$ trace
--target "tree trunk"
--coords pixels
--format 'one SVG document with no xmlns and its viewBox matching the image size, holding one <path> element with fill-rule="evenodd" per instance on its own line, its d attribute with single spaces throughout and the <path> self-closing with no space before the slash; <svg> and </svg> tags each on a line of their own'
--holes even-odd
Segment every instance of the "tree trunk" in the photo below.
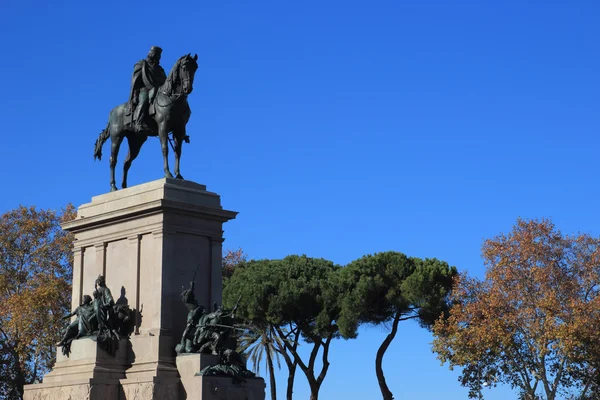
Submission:
<svg viewBox="0 0 600 400">
<path fill-rule="evenodd" d="M 276 383 L 274 373 L 274 369 L 271 351 L 269 348 L 265 349 L 268 368 L 269 372 L 270 386 L 271 398 L 272 400 L 276 400 Z"/>
<path fill-rule="evenodd" d="M 21 399 L 24 393 L 25 378 L 23 370 L 19 361 L 18 357 L 16 358 L 15 367 L 15 379 L 14 381 L 15 387 Z"/>
<path fill-rule="evenodd" d="M 287 366 L 288 370 L 288 374 L 286 394 L 286 400 L 293 400 L 293 389 L 295 378 L 295 372 L 298 364 L 296 360 L 291 358 L 288 353 L 285 346 L 278 349 L 279 353 L 283 356 Z M 299 330 L 295 329 L 294 337 L 291 348 L 294 352 L 297 348 L 299 340 Z M 287 336 L 279 336 L 283 340 L 287 340 Z M 280 335 L 275 331 L 278 336 Z"/>
<path fill-rule="evenodd" d="M 387 386 L 382 367 L 382 363 L 383 357 L 390 344 L 395 337 L 400 319 L 402 313 L 397 312 L 394 317 L 391 331 L 386 337 L 377 351 L 375 364 L 376 374 L 382 395 L 384 400 L 393 400 L 393 395 Z"/>
<path fill-rule="evenodd" d="M 318 400 L 319 392 L 319 388 L 317 387 L 313 387 L 313 385 L 309 385 L 310 387 L 311 392 L 310 396 L 310 400 Z"/>
<path fill-rule="evenodd" d="M 289 365 L 288 366 L 288 376 L 287 385 L 286 400 L 292 400 L 293 396 L 293 389 L 295 377 L 295 372 L 297 365 L 298 364 L 294 362 L 293 364 Z"/>
<path fill-rule="evenodd" d="M 36 353 L 35 359 L 32 376 L 31 379 L 31 383 L 35 383 L 36 379 L 37 379 L 38 361 L 38 356 Z"/>
<path fill-rule="evenodd" d="M 307 379 L 311 392 L 310 396 L 310 400 L 318 400 L 319 389 L 329 367 L 329 363 L 327 358 L 329 345 L 333 336 L 331 333 L 324 343 L 321 338 L 314 336 L 312 338 L 314 343 L 309 357 L 309 361 L 308 365 L 303 362 L 295 347 L 290 346 L 288 342 L 284 342 L 285 349 L 290 352 L 294 359 L 294 363 L 298 365 L 305 375 Z M 315 361 L 319 351 L 319 350 L 323 345 L 323 366 L 318 378 L 316 378 L 314 369 Z M 280 337 L 284 337 L 284 335 L 280 328 L 276 328 Z"/>
<path fill-rule="evenodd" d="M 7 340 L 4 345 L 7 347 L 9 353 L 13 360 L 14 372 L 14 379 L 12 387 L 22 399 L 24 392 L 24 385 L 26 384 L 25 373 L 20 362 L 19 355 L 15 349 L 16 349 L 19 343 L 18 340 L 18 329 L 16 335 L 17 339 L 14 345 L 9 345 Z M 5 339 L 9 338 L 2 329 L 2 333 Z"/>
<path fill-rule="evenodd" d="M 286 400 L 292 400 L 293 392 L 293 387 L 295 379 L 295 373 L 297 365 L 297 361 L 293 360 L 288 353 L 288 351 L 284 343 L 287 339 L 288 336 L 281 331 L 273 328 L 273 334 L 280 338 L 281 340 L 276 342 L 277 344 L 275 347 L 276 351 L 283 356 L 285 362 L 288 369 L 288 373 L 286 393 Z M 295 351 L 297 347 L 299 339 L 299 332 L 296 328 L 294 336 L 293 345 L 290 347 Z"/>
<path fill-rule="evenodd" d="M 321 346 L 321 342 L 314 341 L 316 342 L 313 345 L 309 359 L 308 368 L 299 358 L 298 352 L 294 353 L 295 360 L 298 360 L 301 369 L 304 373 L 307 378 L 311 392 L 310 396 L 310 400 L 318 400 L 320 385 L 315 377 L 314 366 L 317 354 Z"/>
</svg>

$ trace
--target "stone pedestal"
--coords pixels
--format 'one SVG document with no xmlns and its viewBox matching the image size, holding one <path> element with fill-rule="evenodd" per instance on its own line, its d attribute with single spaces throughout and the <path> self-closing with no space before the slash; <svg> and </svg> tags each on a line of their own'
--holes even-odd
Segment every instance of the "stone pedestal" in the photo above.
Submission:
<svg viewBox="0 0 600 400">
<path fill-rule="evenodd" d="M 24 400 L 51 399 L 87 399 L 96 398 L 101 399 L 118 398 L 119 389 L 120 379 L 124 379 L 131 360 L 128 358 L 129 350 L 129 341 L 123 338 L 119 343 L 119 347 L 114 357 L 99 348 L 96 342 L 89 338 L 85 338 L 72 342 L 70 357 L 66 357 L 59 351 L 57 355 L 57 361 L 52 371 L 45 376 L 42 384 L 28 385 L 24 395 Z"/>
<path fill-rule="evenodd" d="M 221 281 L 222 223 L 235 218 L 237 213 L 222 209 L 219 195 L 206 191 L 206 186 L 187 181 L 171 179 L 161 179 L 156 181 L 93 197 L 91 202 L 79 207 L 76 219 L 63 225 L 64 229 L 74 234 L 74 255 L 72 309 L 80 305 L 84 294 L 92 295 L 95 279 L 101 274 L 106 277 L 106 284 L 116 301 L 126 302 L 134 312 L 135 330 L 127 347 L 128 365 L 124 373 L 114 378 L 119 380 L 121 398 L 176 399 L 179 382 L 179 376 L 175 363 L 175 345 L 180 339 L 185 326 L 187 310 L 180 297 L 183 287 L 187 288 L 196 270 L 196 286 L 195 293 L 199 303 L 211 310 L 214 302 L 221 303 Z M 84 378 L 80 373 L 58 364 L 43 382 L 44 386 L 57 377 L 53 384 Z M 91 391 L 89 397 L 58 395 L 50 397 L 54 400 L 87 398 L 95 400 Z M 69 363 L 82 357 L 78 352 L 78 341 L 74 341 Z M 88 371 L 84 379 L 100 379 Z M 28 385 L 25 392 L 33 390 L 40 385 Z M 101 399 L 114 397 L 96 397 Z"/>
<path fill-rule="evenodd" d="M 258 377 L 256 378 L 246 379 L 241 382 L 236 382 L 232 377 L 203 376 L 196 375 L 205 367 L 217 364 L 219 361 L 219 357 L 210 355 L 200 354 L 186 354 L 177 356 L 177 367 L 181 376 L 181 381 L 182 385 L 179 399 L 192 400 L 265 400 L 265 383 L 263 379 Z"/>
</svg>

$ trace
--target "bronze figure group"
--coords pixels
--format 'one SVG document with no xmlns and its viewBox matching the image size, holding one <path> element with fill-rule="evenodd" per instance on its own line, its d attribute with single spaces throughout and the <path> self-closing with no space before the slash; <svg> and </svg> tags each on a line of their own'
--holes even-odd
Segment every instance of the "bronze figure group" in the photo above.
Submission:
<svg viewBox="0 0 600 400">
<path fill-rule="evenodd" d="M 216 365 L 209 366 L 200 371 L 198 375 L 207 375 L 230 376 L 236 379 L 252 378 L 256 376 L 247 369 L 241 355 L 237 351 L 237 336 L 236 332 L 245 330 L 236 325 L 235 313 L 237 305 L 230 309 L 225 309 L 215 305 L 214 312 L 207 312 L 206 308 L 198 303 L 194 295 L 194 282 L 192 281 L 189 289 L 183 290 L 182 299 L 188 309 L 187 322 L 181 341 L 176 347 L 176 354 L 189 353 L 205 353 L 219 356 L 220 362 Z"/>
<path fill-rule="evenodd" d="M 182 299 L 188 309 L 187 323 L 181 341 L 176 347 L 176 353 L 204 353 L 208 354 L 219 355 L 226 349 L 230 349 L 235 350 L 237 343 L 233 330 L 238 329 L 234 326 L 235 322 L 235 314 L 236 307 L 230 310 L 226 310 L 221 307 L 215 307 L 214 312 L 208 312 L 204 306 L 198 304 L 194 294 L 194 282 L 192 282 L 189 289 L 186 289 L 182 294 Z"/>
<path fill-rule="evenodd" d="M 127 304 L 121 304 L 115 303 L 111 291 L 106 285 L 104 276 L 100 275 L 95 282 L 95 289 L 93 293 L 93 299 L 88 295 L 84 295 L 82 304 L 71 313 L 62 319 L 67 319 L 74 316 L 78 317 L 68 325 L 58 346 L 62 348 L 63 355 L 69 356 L 71 344 L 74 340 L 84 337 L 93 337 L 104 350 L 112 354 L 116 353 L 119 339 L 129 337 L 133 329 L 132 313 Z"/>
</svg>

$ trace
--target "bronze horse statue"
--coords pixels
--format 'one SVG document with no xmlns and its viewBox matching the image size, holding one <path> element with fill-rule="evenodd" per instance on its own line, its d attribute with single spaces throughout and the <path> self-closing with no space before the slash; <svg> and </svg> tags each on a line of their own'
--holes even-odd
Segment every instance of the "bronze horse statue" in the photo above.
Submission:
<svg viewBox="0 0 600 400">
<path fill-rule="evenodd" d="M 156 131 L 141 132 L 136 133 L 132 127 L 133 123 L 127 123 L 126 114 L 129 108 L 128 102 L 111 109 L 107 126 L 100 134 L 95 144 L 94 159 L 101 160 L 103 144 L 111 137 L 110 178 L 111 191 L 117 190 L 115 183 L 115 167 L 120 146 L 124 138 L 128 138 L 129 152 L 124 162 L 122 188 L 127 188 L 127 174 L 133 160 L 137 157 L 142 146 L 149 136 L 158 136 L 160 140 L 164 162 L 165 177 L 174 178 L 169 169 L 168 158 L 168 134 L 172 132 L 173 136 L 175 159 L 175 178 L 183 179 L 180 173 L 180 159 L 183 141 L 189 142 L 189 138 L 186 133 L 186 125 L 191 115 L 191 110 L 187 101 L 187 96 L 192 92 L 195 73 L 198 67 L 197 62 L 197 54 L 193 57 L 189 54 L 178 59 L 169 74 L 164 84 L 158 88 L 153 103 L 155 112 L 149 119 Z"/>
</svg>

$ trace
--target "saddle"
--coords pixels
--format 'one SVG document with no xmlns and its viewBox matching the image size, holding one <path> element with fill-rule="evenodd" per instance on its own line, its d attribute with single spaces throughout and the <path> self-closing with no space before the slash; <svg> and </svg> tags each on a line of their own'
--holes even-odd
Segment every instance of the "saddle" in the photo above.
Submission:
<svg viewBox="0 0 600 400">
<path fill-rule="evenodd" d="M 129 105 L 127 105 L 124 117 L 124 122 L 126 126 L 130 126 L 132 124 L 135 107 L 129 107 Z M 155 107 L 156 95 L 154 95 L 149 103 L 149 107 L 147 116 L 152 117 L 155 113 Z"/>
</svg>

